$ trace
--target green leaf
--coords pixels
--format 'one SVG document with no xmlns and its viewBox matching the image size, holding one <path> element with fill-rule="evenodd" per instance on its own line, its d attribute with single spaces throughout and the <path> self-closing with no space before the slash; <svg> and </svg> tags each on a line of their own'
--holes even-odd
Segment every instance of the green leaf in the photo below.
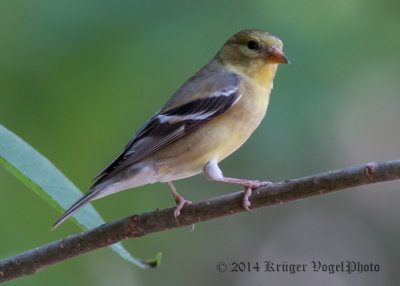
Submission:
<svg viewBox="0 0 400 286">
<path fill-rule="evenodd" d="M 50 204 L 62 212 L 69 207 L 82 196 L 81 191 L 59 170 L 46 158 L 38 152 L 16 135 L 0 124 L 0 163 L 14 175 L 23 183 Z M 83 229 L 91 229 L 104 223 L 104 221 L 92 205 L 89 204 L 73 215 L 73 220 Z M 146 262 L 133 258 L 120 243 L 109 246 L 126 260 L 142 268 L 152 268 L 158 266 L 161 256 L 159 253 L 154 261 Z"/>
</svg>

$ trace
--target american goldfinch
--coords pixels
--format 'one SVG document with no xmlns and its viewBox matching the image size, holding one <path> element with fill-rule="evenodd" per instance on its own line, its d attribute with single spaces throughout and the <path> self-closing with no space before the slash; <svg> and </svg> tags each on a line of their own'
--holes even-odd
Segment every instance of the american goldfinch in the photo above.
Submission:
<svg viewBox="0 0 400 286">
<path fill-rule="evenodd" d="M 206 178 L 213 181 L 232 183 L 244 186 L 243 207 L 250 211 L 249 197 L 252 189 L 270 183 L 224 177 L 218 163 L 239 148 L 249 137 L 258 126 L 266 113 L 275 74 L 279 63 L 289 63 L 282 50 L 283 45 L 280 39 L 265 31 L 249 29 L 238 32 L 227 41 L 213 59 L 180 87 L 161 109 L 134 135 L 121 154 L 94 178 L 95 182 L 88 192 L 70 207 L 53 226 L 54 228 L 91 201 L 124 190 L 158 182 L 167 182 L 176 201 L 174 216 L 178 217 L 183 206 L 189 202 L 179 195 L 172 184 L 173 181 L 193 176 L 203 172 Z"/>
</svg>

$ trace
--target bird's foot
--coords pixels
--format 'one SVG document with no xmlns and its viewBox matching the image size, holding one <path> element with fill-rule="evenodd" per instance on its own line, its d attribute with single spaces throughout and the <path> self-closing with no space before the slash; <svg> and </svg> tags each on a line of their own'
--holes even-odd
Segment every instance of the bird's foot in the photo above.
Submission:
<svg viewBox="0 0 400 286">
<path fill-rule="evenodd" d="M 268 181 L 247 180 L 236 179 L 234 180 L 237 180 L 242 181 L 243 185 L 245 188 L 242 201 L 242 205 L 245 210 L 250 213 L 254 213 L 255 212 L 250 209 L 251 203 L 249 199 L 252 193 L 253 189 L 255 189 L 262 186 L 266 186 L 272 183 Z"/>
<path fill-rule="evenodd" d="M 251 201 L 250 203 L 249 197 L 250 197 L 252 193 L 252 189 L 248 187 L 246 188 L 245 188 L 242 200 L 242 205 L 245 210 L 250 213 L 255 213 L 249 208 L 251 205 Z"/>
<path fill-rule="evenodd" d="M 234 178 L 224 177 L 218 165 L 217 160 L 212 159 L 204 166 L 203 171 L 206 177 L 210 180 L 218 182 L 222 182 L 235 184 L 243 186 L 245 189 L 242 201 L 243 208 L 248 212 L 252 212 L 250 208 L 249 208 L 251 204 L 249 199 L 252 193 L 252 190 L 257 188 L 271 184 L 271 182 L 267 181 L 250 180 Z"/>
<path fill-rule="evenodd" d="M 192 202 L 184 199 L 183 197 L 179 196 L 179 198 L 175 197 L 176 205 L 175 209 L 174 210 L 174 217 L 177 218 L 180 214 L 181 209 L 186 205 L 191 204 L 192 204 Z"/>
<path fill-rule="evenodd" d="M 173 214 L 177 222 L 178 223 L 177 217 L 181 214 L 180 213 L 181 209 L 186 205 L 190 204 L 193 202 L 184 199 L 176 190 L 172 183 L 173 182 L 168 182 L 168 186 L 169 186 L 174 197 L 176 204 Z"/>
</svg>

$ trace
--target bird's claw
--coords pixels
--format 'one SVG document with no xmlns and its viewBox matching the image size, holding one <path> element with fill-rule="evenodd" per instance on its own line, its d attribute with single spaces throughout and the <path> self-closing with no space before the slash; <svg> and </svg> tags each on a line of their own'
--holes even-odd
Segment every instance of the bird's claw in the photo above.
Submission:
<svg viewBox="0 0 400 286">
<path fill-rule="evenodd" d="M 252 181 L 248 181 L 247 184 L 243 185 L 247 188 L 255 189 L 260 187 L 269 185 L 273 182 L 267 181 L 262 181 L 254 180 L 250 180 Z"/>
<path fill-rule="evenodd" d="M 245 210 L 250 213 L 255 213 L 249 208 L 251 205 L 251 201 L 250 203 L 249 197 L 251 196 L 252 192 L 252 188 L 248 187 L 246 187 L 244 191 L 244 194 L 242 200 L 242 205 Z"/>
<path fill-rule="evenodd" d="M 176 199 L 176 206 L 173 213 L 176 220 L 177 218 L 180 214 L 181 209 L 186 205 L 191 204 L 192 204 L 192 202 L 184 199 L 181 196 L 180 199 Z"/>
</svg>

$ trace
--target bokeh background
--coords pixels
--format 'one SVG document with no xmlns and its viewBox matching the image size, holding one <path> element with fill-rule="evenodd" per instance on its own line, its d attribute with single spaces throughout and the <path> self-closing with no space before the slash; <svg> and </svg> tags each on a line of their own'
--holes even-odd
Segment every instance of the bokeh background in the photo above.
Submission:
<svg viewBox="0 0 400 286">
<path fill-rule="evenodd" d="M 185 80 L 211 59 L 226 39 L 239 30 L 253 27 L 270 31 L 280 37 L 285 45 L 285 52 L 292 64 L 279 67 L 267 117 L 245 145 L 221 164 L 224 173 L 230 176 L 278 181 L 375 161 L 400 158 L 400 36 L 400 2 L 387 0 L 290 1 L 286 0 L 212 1 L 100 1 L 8 0 L 0 2 L 0 123 L 17 134 L 46 156 L 84 192 L 89 188 L 91 178 L 121 151 L 130 138 Z M 399 181 L 362 187 L 257 210 L 255 214 L 244 213 L 196 225 L 195 232 L 182 228 L 124 242 L 125 247 L 137 258 L 152 259 L 160 250 L 163 254 L 161 267 L 153 270 L 141 270 L 124 261 L 107 248 L 72 259 L 28 277 L 12 281 L 9 285 L 241 285 L 386 285 L 397 285 L 399 280 L 400 238 Z M 73 223 L 67 222 L 51 233 L 50 227 L 61 214 L 4 170 L 0 168 L 0 258 L 4 258 L 80 231 Z M 298 274 L 253 272 L 237 273 L 216 271 L 217 262 L 264 262 L 308 263 L 313 259 L 327 264 L 350 260 L 380 264 L 380 272 L 355 274 L 340 273 L 332 274 L 307 272 Z M 154 184 L 95 201 L 94 206 L 108 222 L 128 215 L 172 206 L 174 202 L 166 184 Z M 234 186 L 208 182 L 200 175 L 176 183 L 176 187 L 185 198 L 197 201 L 239 190 Z"/>
</svg>

